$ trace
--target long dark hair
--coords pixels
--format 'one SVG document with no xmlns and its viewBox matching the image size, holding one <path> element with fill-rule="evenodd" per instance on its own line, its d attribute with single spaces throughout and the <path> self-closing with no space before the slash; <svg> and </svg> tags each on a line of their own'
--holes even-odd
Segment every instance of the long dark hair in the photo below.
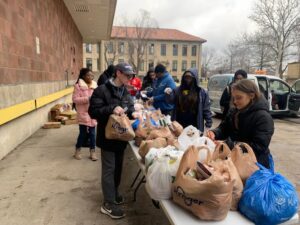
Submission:
<svg viewBox="0 0 300 225">
<path fill-rule="evenodd" d="M 154 68 L 150 68 L 147 72 L 145 78 L 144 76 L 144 80 L 146 80 L 150 82 L 151 80 L 152 82 L 151 76 L 150 78 L 150 73 L 154 73 Z"/>
<path fill-rule="evenodd" d="M 197 86 L 197 82 L 194 76 L 193 77 L 192 83 L 189 85 L 186 84 L 184 77 L 187 71 L 183 74 L 181 84 L 179 88 L 179 95 L 177 100 L 178 110 L 181 110 L 179 111 L 184 112 L 190 109 L 193 113 L 196 113 L 197 109 L 198 101 L 199 87 Z M 183 92 L 187 91 L 187 89 L 189 93 L 187 95 Z"/>
<path fill-rule="evenodd" d="M 92 71 L 88 68 L 81 68 L 78 78 L 76 82 L 77 84 L 79 82 L 79 78 L 80 79 L 84 80 L 84 76 L 88 73 Z"/>
</svg>

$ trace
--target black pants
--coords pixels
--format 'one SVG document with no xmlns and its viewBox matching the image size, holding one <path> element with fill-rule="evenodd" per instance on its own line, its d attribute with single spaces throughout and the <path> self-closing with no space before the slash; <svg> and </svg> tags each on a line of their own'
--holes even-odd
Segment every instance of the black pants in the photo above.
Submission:
<svg viewBox="0 0 300 225">
<path fill-rule="evenodd" d="M 102 174 L 101 180 L 102 184 L 102 190 L 104 198 L 104 202 L 112 203 L 115 201 L 116 197 L 118 194 L 118 188 L 120 184 L 122 171 L 124 155 L 124 150 L 126 149 L 120 149 L 115 152 L 108 151 L 101 149 Z"/>
</svg>

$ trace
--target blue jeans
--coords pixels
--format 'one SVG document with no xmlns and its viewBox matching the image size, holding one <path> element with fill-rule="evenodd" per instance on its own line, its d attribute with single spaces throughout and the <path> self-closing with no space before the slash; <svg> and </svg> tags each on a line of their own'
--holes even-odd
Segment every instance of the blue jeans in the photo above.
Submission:
<svg viewBox="0 0 300 225">
<path fill-rule="evenodd" d="M 84 143 L 85 141 L 86 143 L 87 138 L 89 138 L 90 148 L 91 149 L 95 149 L 95 127 L 89 127 L 85 125 L 79 125 L 79 134 L 77 139 L 76 148 L 77 149 L 82 147 Z"/>
</svg>

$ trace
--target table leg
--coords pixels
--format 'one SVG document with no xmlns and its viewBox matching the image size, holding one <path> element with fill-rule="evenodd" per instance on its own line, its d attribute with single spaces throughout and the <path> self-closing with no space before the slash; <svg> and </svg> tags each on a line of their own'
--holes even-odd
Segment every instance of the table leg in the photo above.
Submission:
<svg viewBox="0 0 300 225">
<path fill-rule="evenodd" d="M 136 188 L 135 187 L 134 196 L 134 200 L 133 200 L 135 203 L 136 199 L 136 194 L 138 190 L 141 185 L 141 184 L 146 182 L 145 177 L 144 175 L 141 180 L 139 182 Z"/>
<path fill-rule="evenodd" d="M 141 170 L 140 168 L 135 178 L 134 179 L 134 180 L 130 187 L 131 189 L 133 187 L 135 183 L 141 172 Z"/>
<path fill-rule="evenodd" d="M 159 201 L 152 199 L 152 202 L 155 207 L 155 208 L 160 209 Z"/>
</svg>

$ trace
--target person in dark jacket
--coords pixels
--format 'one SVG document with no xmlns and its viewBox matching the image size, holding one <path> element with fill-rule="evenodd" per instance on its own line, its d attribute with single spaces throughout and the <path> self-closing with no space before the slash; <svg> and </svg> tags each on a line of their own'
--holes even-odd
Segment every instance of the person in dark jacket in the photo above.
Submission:
<svg viewBox="0 0 300 225">
<path fill-rule="evenodd" d="M 156 79 L 156 75 L 154 71 L 154 68 L 150 68 L 147 73 L 143 80 L 142 85 L 142 89 L 140 90 L 146 90 L 148 88 L 153 88 L 154 80 Z"/>
<path fill-rule="evenodd" d="M 247 72 L 243 70 L 237 70 L 234 75 L 233 81 L 227 86 L 226 87 L 223 92 L 220 100 L 220 104 L 221 108 L 223 111 L 223 119 L 225 118 L 230 108 L 231 104 L 231 88 L 232 84 L 233 84 L 238 81 L 242 79 L 247 79 Z"/>
<path fill-rule="evenodd" d="M 109 65 L 107 69 L 100 75 L 98 81 L 97 80 L 97 85 L 99 86 L 105 83 L 105 82 L 111 78 L 114 73 L 114 65 Z"/>
<path fill-rule="evenodd" d="M 197 128 L 202 132 L 204 132 L 204 125 L 208 128 L 212 127 L 212 114 L 210 110 L 210 102 L 208 94 L 205 90 L 198 85 L 198 73 L 197 69 L 192 68 L 184 72 L 181 82 L 180 86 L 173 91 L 169 88 L 165 88 L 166 97 L 168 102 L 173 102 L 175 105 L 172 115 L 172 120 L 176 120 L 178 122 L 184 127 L 191 125 Z M 204 119 L 206 122 L 204 124 Z"/>
<path fill-rule="evenodd" d="M 105 134 L 105 129 L 110 115 L 113 114 L 120 115 L 126 113 L 131 119 L 134 115 L 134 105 L 131 97 L 125 86 L 135 73 L 130 65 L 126 63 L 120 63 L 115 66 L 115 73 L 111 79 L 110 79 L 104 84 L 95 89 L 90 101 L 89 113 L 92 118 L 96 119 L 98 123 L 97 130 L 96 144 L 101 150 L 102 174 L 102 189 L 104 197 L 104 202 L 101 208 L 101 212 L 108 215 L 114 219 L 119 219 L 125 216 L 123 210 L 117 205 L 123 203 L 123 197 L 119 194 L 118 189 L 121 179 L 122 167 L 124 155 L 124 151 L 128 143 L 124 141 L 106 139 Z"/>
<path fill-rule="evenodd" d="M 269 169 L 269 160 L 268 158 L 270 154 L 269 146 L 274 130 L 274 123 L 272 118 L 268 111 L 268 103 L 259 91 L 255 83 L 249 80 L 244 79 L 232 85 L 232 95 L 234 108 L 230 109 L 226 117 L 217 128 L 207 132 L 207 136 L 214 140 L 225 140 L 231 149 L 234 147 L 235 142 L 245 142 L 251 146 L 256 156 L 258 162 Z"/>
<path fill-rule="evenodd" d="M 160 64 L 158 64 L 155 68 L 155 73 L 157 78 L 153 86 L 153 91 L 149 92 L 148 90 L 146 94 L 150 97 L 151 97 L 149 101 L 151 102 L 156 109 L 160 109 L 163 114 L 166 115 L 171 115 L 175 104 L 167 103 L 164 91 L 168 87 L 172 89 L 172 90 L 176 88 L 176 84 L 164 65 Z"/>
</svg>

